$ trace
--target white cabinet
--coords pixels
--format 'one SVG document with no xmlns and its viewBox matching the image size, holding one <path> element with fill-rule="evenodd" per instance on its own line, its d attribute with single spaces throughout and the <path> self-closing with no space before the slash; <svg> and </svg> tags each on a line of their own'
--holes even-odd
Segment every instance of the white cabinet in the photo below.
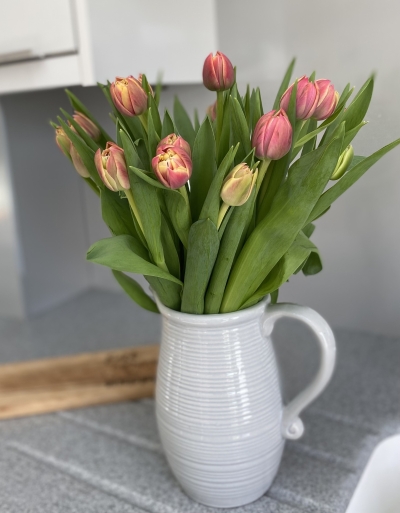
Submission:
<svg viewBox="0 0 400 513">
<path fill-rule="evenodd" d="M 41 58 L 61 54 L 76 52 L 77 48 L 74 33 L 72 6 L 69 0 L 13 0 L 9 2 L 5 2 L 1 9 L 0 24 L 0 63 L 7 63 L 29 59 Z"/>
<path fill-rule="evenodd" d="M 151 82 L 155 82 L 159 73 L 163 75 L 163 84 L 197 83 L 201 81 L 201 67 L 207 54 L 217 49 L 217 37 L 215 0 L 171 0 L 167 3 L 163 0 L 61 0 L 14 0 L 3 4 L 0 21 L 0 94 L 74 85 L 91 85 L 113 79 L 116 75 L 137 75 L 144 71 Z"/>
</svg>

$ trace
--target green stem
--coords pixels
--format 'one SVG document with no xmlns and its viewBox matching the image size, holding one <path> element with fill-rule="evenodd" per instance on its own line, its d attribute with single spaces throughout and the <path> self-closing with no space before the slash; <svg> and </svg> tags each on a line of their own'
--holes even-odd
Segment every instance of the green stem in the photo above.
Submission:
<svg viewBox="0 0 400 513">
<path fill-rule="evenodd" d="M 183 185 L 183 186 L 179 188 L 179 190 L 184 198 L 187 205 L 189 206 L 189 198 L 187 192 L 186 185 Z"/>
<path fill-rule="evenodd" d="M 148 131 L 148 121 L 147 119 L 148 111 L 147 111 L 142 114 L 138 116 L 141 123 L 147 135 Z"/>
<path fill-rule="evenodd" d="M 219 211 L 217 224 L 217 228 L 218 230 L 221 224 L 227 212 L 230 207 L 230 205 L 229 205 L 224 202 L 223 202 L 221 206 Z"/>
<path fill-rule="evenodd" d="M 217 91 L 217 120 L 216 141 L 216 145 L 217 153 L 218 155 L 219 144 L 221 136 L 223 122 L 223 118 L 224 96 L 224 92 L 222 91 Z"/>
<path fill-rule="evenodd" d="M 144 232 L 142 222 L 140 218 L 138 210 L 132 194 L 132 192 L 129 188 L 128 190 L 125 190 L 125 193 L 133 213 L 138 223 L 143 234 L 144 234 Z"/>
<path fill-rule="evenodd" d="M 300 122 L 296 123 L 293 136 L 292 148 L 294 148 L 299 137 L 301 131 L 303 127 L 308 120 L 303 120 Z"/>
<path fill-rule="evenodd" d="M 271 162 L 271 160 L 270 159 L 266 159 L 261 162 L 261 163 L 260 167 L 258 171 L 258 177 L 257 181 L 256 190 L 257 196 L 263 181 L 266 173 Z"/>
</svg>

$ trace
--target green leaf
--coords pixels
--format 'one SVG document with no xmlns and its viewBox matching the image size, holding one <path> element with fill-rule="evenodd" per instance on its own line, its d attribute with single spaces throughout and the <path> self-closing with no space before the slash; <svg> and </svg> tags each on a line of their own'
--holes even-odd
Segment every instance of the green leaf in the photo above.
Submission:
<svg viewBox="0 0 400 513">
<path fill-rule="evenodd" d="M 135 141 L 135 148 L 138 156 L 140 160 L 137 164 L 136 167 L 146 171 L 152 169 L 151 162 L 149 158 L 148 151 L 145 143 L 143 139 L 139 139 Z M 148 168 L 145 167 L 148 166 Z"/>
<path fill-rule="evenodd" d="M 304 227 L 302 231 L 306 237 L 310 239 L 310 238 L 314 232 L 316 227 L 313 223 L 310 223 Z"/>
<path fill-rule="evenodd" d="M 163 190 L 170 190 L 162 184 L 162 183 L 157 180 L 153 178 L 145 171 L 141 169 L 131 166 L 129 166 L 129 169 L 133 171 L 136 175 L 147 183 L 153 186 L 154 187 L 159 188 Z"/>
<path fill-rule="evenodd" d="M 348 83 L 341 94 L 336 108 L 340 108 L 341 107 L 346 103 L 348 99 L 351 95 L 354 89 L 355 88 L 352 88 L 350 83 Z"/>
<path fill-rule="evenodd" d="M 160 235 L 161 231 L 161 213 L 156 190 L 153 186 L 147 183 L 137 176 L 130 168 L 131 167 L 136 167 L 137 155 L 134 145 L 125 133 L 121 131 L 121 137 L 126 161 L 129 168 L 128 171 L 132 194 L 143 228 L 143 233 L 153 260 L 157 265 L 166 270 L 166 267 Z"/>
<path fill-rule="evenodd" d="M 282 96 L 289 86 L 296 60 L 297 59 L 293 58 L 285 74 L 281 84 L 274 102 L 273 109 L 275 110 L 279 109 L 280 101 L 280 100 Z"/>
<path fill-rule="evenodd" d="M 305 276 L 308 276 L 317 274 L 322 271 L 323 267 L 322 260 L 318 250 L 311 252 L 304 265 L 302 268 L 302 271 Z"/>
<path fill-rule="evenodd" d="M 141 139 L 146 142 L 145 140 L 146 136 L 144 129 L 140 120 L 137 116 L 130 117 L 121 115 L 123 114 L 118 113 L 118 118 L 123 120 L 128 129 L 128 132 L 134 142 L 135 141 Z"/>
<path fill-rule="evenodd" d="M 361 122 L 361 123 L 351 130 L 347 131 L 346 130 L 345 136 L 343 142 L 343 148 L 347 148 L 347 147 L 352 141 L 356 136 L 361 128 L 367 124 L 366 120 Z"/>
<path fill-rule="evenodd" d="M 262 104 L 260 91 L 258 87 L 257 90 L 253 90 L 251 95 L 250 102 L 250 113 L 251 121 L 250 130 L 253 132 L 256 125 L 258 121 L 263 114 Z"/>
<path fill-rule="evenodd" d="M 166 264 L 168 269 L 172 275 L 179 279 L 181 270 L 179 257 L 170 229 L 169 225 L 164 215 L 161 215 L 161 240 L 164 252 Z"/>
<path fill-rule="evenodd" d="M 276 304 L 278 300 L 279 294 L 279 289 L 278 289 L 273 292 L 271 292 L 270 296 L 271 300 L 271 304 Z"/>
<path fill-rule="evenodd" d="M 151 117 L 155 132 L 156 132 L 159 138 L 161 134 L 162 130 L 162 126 L 159 111 L 155 100 L 152 94 L 149 94 L 148 99 L 149 114 L 149 118 Z"/>
<path fill-rule="evenodd" d="M 180 135 L 189 143 L 192 148 L 195 140 L 196 134 L 189 116 L 177 97 L 175 97 L 174 106 L 174 121 Z"/>
<path fill-rule="evenodd" d="M 318 251 L 315 245 L 301 232 L 297 236 L 287 252 L 282 257 L 273 268 L 256 291 L 239 309 L 244 309 L 254 305 L 267 295 L 279 289 L 295 272 L 307 258 L 308 259 L 312 251 Z"/>
<path fill-rule="evenodd" d="M 178 191 L 169 189 L 165 189 L 164 196 L 166 205 L 171 222 L 178 236 L 185 248 L 188 248 L 188 239 L 190 227 L 192 223 L 190 208 L 182 194 Z"/>
<path fill-rule="evenodd" d="M 137 233 L 133 221 L 132 216 L 128 202 L 128 200 L 119 196 L 119 193 L 111 191 L 107 188 L 102 188 L 100 195 L 101 201 L 102 217 L 105 223 L 108 227 L 113 235 L 121 235 L 125 234 L 137 236 Z"/>
<path fill-rule="evenodd" d="M 146 279 L 162 304 L 173 310 L 180 311 L 181 295 L 182 287 L 176 283 L 163 279 L 150 276 L 146 276 Z"/>
<path fill-rule="evenodd" d="M 165 110 L 163 122 L 162 126 L 161 137 L 162 139 L 176 132 L 176 130 L 172 119 L 168 111 L 169 110 Z"/>
<path fill-rule="evenodd" d="M 227 153 L 229 149 L 230 145 L 231 127 L 231 109 L 230 105 L 229 96 L 225 95 L 223 110 L 223 117 L 221 133 L 219 142 L 218 151 L 218 166 L 220 164 Z"/>
<path fill-rule="evenodd" d="M 348 107 L 345 111 L 342 120 L 346 122 L 346 132 L 350 131 L 358 125 L 363 121 L 368 109 L 372 96 L 374 84 L 374 78 L 370 77 L 365 83 L 360 90 Z"/>
<path fill-rule="evenodd" d="M 92 245 L 87 252 L 87 260 L 110 268 L 119 271 L 128 272 L 162 278 L 181 285 L 183 283 L 168 272 L 161 269 L 147 260 L 148 256 L 139 240 L 129 235 L 121 235 L 100 240 Z"/>
<path fill-rule="evenodd" d="M 314 150 L 316 145 L 316 137 L 314 137 L 306 143 L 304 145 L 302 151 L 302 155 L 304 155 Z M 308 120 L 307 128 L 307 132 L 311 132 L 317 128 L 317 120 L 316 120 L 312 118 Z"/>
<path fill-rule="evenodd" d="M 325 187 L 335 167 L 339 157 L 342 142 L 342 138 L 332 140 L 331 144 L 307 154 L 294 163 L 287 179 L 280 189 L 275 198 L 268 214 L 256 227 L 243 248 L 234 266 L 227 285 L 220 312 L 229 312 L 238 310 L 255 292 L 272 269 L 283 255 L 289 249 L 297 235 L 304 225 L 309 223 L 305 222 Z"/>
<path fill-rule="evenodd" d="M 200 220 L 193 224 L 190 230 L 183 291 L 181 311 L 193 314 L 203 314 L 204 310 L 204 297 L 206 290 L 218 252 L 219 246 L 219 240 L 218 231 L 214 223 L 207 219 L 205 220 Z"/>
<path fill-rule="evenodd" d="M 231 147 L 221 163 L 213 179 L 209 189 L 200 214 L 199 219 L 205 219 L 209 218 L 216 226 L 217 224 L 221 200 L 220 196 L 221 192 L 222 184 L 232 164 L 239 145 L 239 143 L 235 148 Z"/>
<path fill-rule="evenodd" d="M 235 139 L 241 144 L 237 153 L 237 159 L 242 162 L 247 154 L 252 150 L 251 145 L 249 129 L 244 113 L 240 104 L 237 98 L 231 97 L 230 103 L 231 107 L 232 114 L 233 128 Z"/>
<path fill-rule="evenodd" d="M 190 191 L 190 204 L 193 221 L 196 221 L 199 217 L 210 186 L 216 171 L 216 167 L 215 142 L 213 130 L 210 121 L 208 117 L 206 117 L 199 130 L 194 143 L 192 155 L 192 161 L 193 165 L 192 174 L 190 181 L 191 190 Z"/>
<path fill-rule="evenodd" d="M 76 149 L 84 164 L 89 173 L 91 178 L 101 190 L 105 187 L 98 173 L 94 162 L 94 158 L 95 152 L 90 148 L 86 144 L 76 133 L 72 131 L 70 127 L 66 124 L 62 118 L 58 117 L 58 121 L 73 145 Z"/>
<path fill-rule="evenodd" d="M 197 109 L 194 109 L 194 128 L 196 135 L 200 127 L 200 123 L 198 111 Z"/>
<path fill-rule="evenodd" d="M 89 147 L 90 147 L 95 153 L 100 146 L 100 145 L 95 142 L 87 133 L 86 131 L 81 128 L 81 127 L 68 112 L 61 108 L 60 110 L 65 117 L 71 124 L 74 128 L 78 134 Z"/>
<path fill-rule="evenodd" d="M 234 208 L 222 238 L 220 247 L 205 298 L 205 308 L 204 313 L 209 314 L 214 314 L 219 313 L 227 281 L 238 250 L 245 234 L 246 234 L 247 228 L 254 206 L 256 192 L 254 188 L 251 195 L 245 204 Z"/>
<path fill-rule="evenodd" d="M 294 148 L 300 147 L 312 139 L 336 120 L 339 115 L 341 111 L 336 109 L 336 111 L 328 118 L 317 128 L 315 130 L 311 131 L 306 135 L 300 139 L 295 143 Z M 311 120 L 314 121 L 316 120 Z"/>
<path fill-rule="evenodd" d="M 150 160 L 155 156 L 156 152 L 156 148 L 160 140 L 160 138 L 157 133 L 156 129 L 153 123 L 152 108 L 150 108 L 148 112 L 149 112 L 148 121 L 148 140 L 149 158 Z"/>
<path fill-rule="evenodd" d="M 159 313 L 157 306 L 153 300 L 145 293 L 143 289 L 135 280 L 121 272 L 120 271 L 112 270 L 113 275 L 122 288 L 130 298 L 138 304 L 143 308 L 147 310 L 152 312 Z"/>
<path fill-rule="evenodd" d="M 110 135 L 106 132 L 100 124 L 93 116 L 91 113 L 79 99 L 69 90 L 65 89 L 67 95 L 72 107 L 77 111 L 80 112 L 89 118 L 100 130 L 105 141 L 111 141 L 113 140 Z"/>
<path fill-rule="evenodd" d="M 322 194 L 307 219 L 306 224 L 313 221 L 321 215 L 339 197 L 350 187 L 369 169 L 387 153 L 400 144 L 400 139 L 398 139 L 382 148 L 357 164 L 352 168 L 339 180 L 332 187 Z"/>
</svg>

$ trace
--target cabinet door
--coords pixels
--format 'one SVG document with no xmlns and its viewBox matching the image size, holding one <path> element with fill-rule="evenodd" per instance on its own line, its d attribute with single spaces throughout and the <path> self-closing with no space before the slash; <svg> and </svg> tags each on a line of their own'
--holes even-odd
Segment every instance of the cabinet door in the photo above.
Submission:
<svg viewBox="0 0 400 513">
<path fill-rule="evenodd" d="M 0 22 L 0 63 L 10 62 L 72 52 L 76 51 L 76 45 L 73 26 L 73 15 L 71 5 L 71 0 L 11 0 L 2 4 Z"/>
</svg>

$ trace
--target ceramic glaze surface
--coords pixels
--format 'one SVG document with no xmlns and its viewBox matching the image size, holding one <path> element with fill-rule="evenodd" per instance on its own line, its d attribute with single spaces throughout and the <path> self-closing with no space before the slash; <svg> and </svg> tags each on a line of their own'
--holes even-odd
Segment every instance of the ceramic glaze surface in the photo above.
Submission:
<svg viewBox="0 0 400 513">
<path fill-rule="evenodd" d="M 214 507 L 234 507 L 254 501 L 267 491 L 275 476 L 281 459 L 285 437 L 296 438 L 302 434 L 302 423 L 297 417 L 300 410 L 316 396 L 329 379 L 333 369 L 334 345 L 322 343 L 321 329 L 317 335 L 324 353 L 324 345 L 332 356 L 330 368 L 325 368 L 305 392 L 305 397 L 283 409 L 277 368 L 270 336 L 274 321 L 283 315 L 298 317 L 290 309 L 302 309 L 294 305 L 269 305 L 262 303 L 252 308 L 230 314 L 208 315 L 191 315 L 172 311 L 158 304 L 163 317 L 163 330 L 157 377 L 156 404 L 157 421 L 161 439 L 170 467 L 186 493 L 195 500 Z M 327 325 L 315 312 L 310 311 L 321 319 L 325 330 Z M 307 318 L 307 324 L 314 324 Z"/>
</svg>

